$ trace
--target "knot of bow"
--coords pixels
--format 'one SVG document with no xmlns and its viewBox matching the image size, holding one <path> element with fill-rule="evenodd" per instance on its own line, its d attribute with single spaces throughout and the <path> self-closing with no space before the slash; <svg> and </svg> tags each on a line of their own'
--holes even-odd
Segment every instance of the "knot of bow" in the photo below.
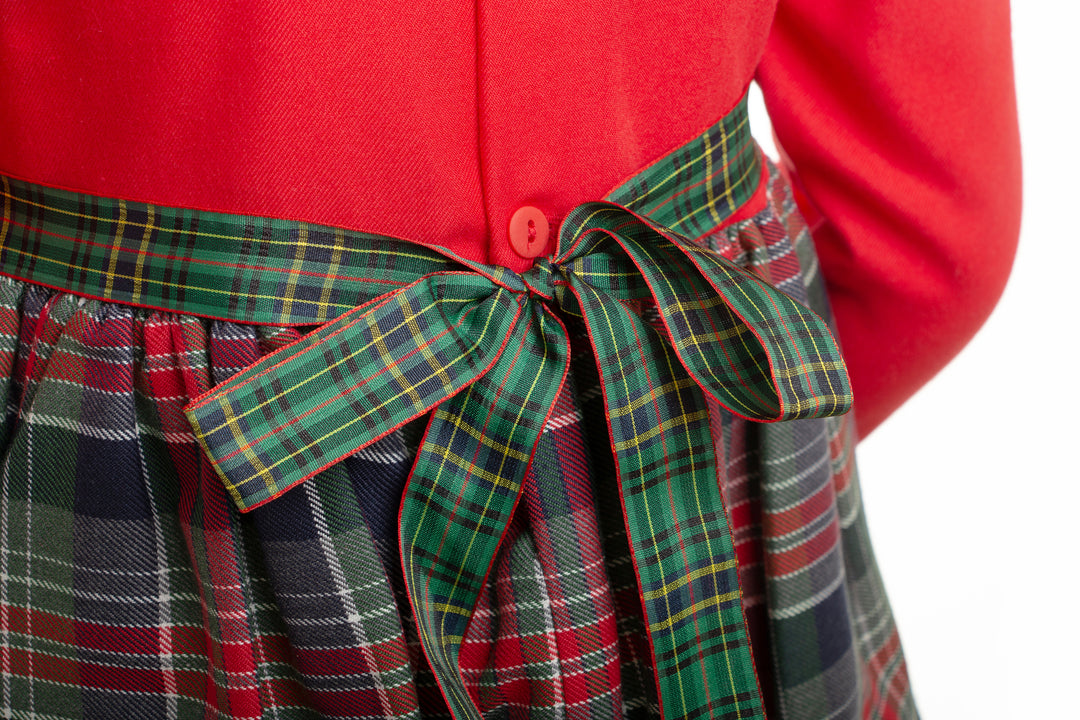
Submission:
<svg viewBox="0 0 1080 720">
<path fill-rule="evenodd" d="M 402 569 L 424 649 L 455 719 L 481 717 L 461 680 L 458 658 L 461 642 L 518 499 L 538 441 L 568 372 L 569 345 L 564 316 L 583 318 L 599 372 L 631 552 L 637 570 L 664 717 L 682 717 L 706 705 L 710 716 L 759 717 L 762 712 L 742 615 L 733 546 L 718 482 L 709 400 L 737 415 L 764 422 L 841 414 L 851 406 L 849 382 L 837 347 L 824 320 L 759 277 L 618 205 L 598 201 L 577 207 L 562 223 L 553 260 L 541 259 L 524 275 L 402 242 L 392 258 L 415 276 L 411 281 L 354 309 L 234 376 L 185 408 L 197 437 L 242 511 L 263 504 L 413 419 L 433 410 L 402 498 L 399 533 Z M 658 322 L 642 318 L 642 306 L 655 306 Z"/>
</svg>

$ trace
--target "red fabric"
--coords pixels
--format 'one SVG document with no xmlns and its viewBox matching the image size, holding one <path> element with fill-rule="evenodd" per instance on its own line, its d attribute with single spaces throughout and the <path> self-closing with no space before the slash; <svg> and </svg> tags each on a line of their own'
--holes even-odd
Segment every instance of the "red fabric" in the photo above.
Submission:
<svg viewBox="0 0 1080 720">
<path fill-rule="evenodd" d="M 521 205 L 536 205 L 556 219 L 581 202 L 599 199 L 623 179 L 698 134 L 727 112 L 743 94 L 764 44 L 775 0 L 741 0 L 724 9 L 707 0 L 672 0 L 650 9 L 648 24 L 632 0 L 595 5 L 571 2 L 485 2 L 478 8 L 435 0 L 352 2 L 127 2 L 84 0 L 61 10 L 56 3 L 0 0 L 0 138 L 0 170 L 35 182 L 139 201 L 319 222 L 443 245 L 470 258 L 525 269 L 532 265 L 511 252 L 506 232 L 511 213 Z"/>
<path fill-rule="evenodd" d="M 1020 199 L 1020 162 L 1007 0 L 881 0 L 854 4 L 840 0 L 781 0 L 770 40 L 757 74 L 788 170 L 802 194 L 802 207 L 810 219 L 852 381 L 860 433 L 863 437 L 952 358 L 980 326 L 999 297 L 1012 264 L 1019 227 Z"/>
<path fill-rule="evenodd" d="M 530 265 L 509 248 L 506 223 L 520 205 L 538 206 L 554 221 L 580 202 L 596 199 L 651 161 L 696 135 L 731 108 L 757 72 L 794 178 L 820 220 L 814 231 L 853 379 L 859 420 L 864 435 L 948 360 L 976 329 L 997 297 L 1011 262 L 1018 218 L 1019 166 L 1006 0 L 880 0 L 852 5 L 835 0 L 782 0 L 774 22 L 775 0 L 669 0 L 651 5 L 646 18 L 631 0 L 594 5 L 566 0 L 483 1 L 476 7 L 434 2 L 157 2 L 73 1 L 66 4 L 0 0 L 0 171 L 49 185 L 141 201 L 320 222 L 444 245 L 468 257 L 522 269 Z"/>
</svg>

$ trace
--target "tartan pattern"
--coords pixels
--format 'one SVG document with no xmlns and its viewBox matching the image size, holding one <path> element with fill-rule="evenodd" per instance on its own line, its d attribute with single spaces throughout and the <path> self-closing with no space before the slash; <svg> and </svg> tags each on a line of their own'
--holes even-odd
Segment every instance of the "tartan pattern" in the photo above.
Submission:
<svg viewBox="0 0 1080 720">
<path fill-rule="evenodd" d="M 129 709 L 128 714 L 252 716 L 307 717 L 317 710 L 329 716 L 442 716 L 445 712 L 414 639 L 409 608 L 387 594 L 398 571 L 385 541 L 393 513 L 379 498 L 397 496 L 407 480 L 410 452 L 399 453 L 402 431 L 395 432 L 325 470 L 299 488 L 240 517 L 194 442 L 181 408 L 257 358 L 298 340 L 299 334 L 287 328 L 247 327 L 84 300 L 19 282 L 0 283 L 0 321 L 23 329 L 0 333 L 11 370 L 0 378 L 9 392 L 8 437 L 43 433 L 35 424 L 69 431 L 46 443 L 24 441 L 17 455 L 30 448 L 24 465 L 14 465 L 13 477 L 30 476 L 24 487 L 5 482 L 4 504 L 13 506 L 33 488 L 41 511 L 61 507 L 46 527 L 92 526 L 105 504 L 99 496 L 88 506 L 65 502 L 80 464 L 51 462 L 57 447 L 76 447 L 94 434 L 115 436 L 119 414 L 107 411 L 93 428 L 67 418 L 80 410 L 62 396 L 72 385 L 93 388 L 99 377 L 76 373 L 55 382 L 56 412 L 50 415 L 21 410 L 21 397 L 36 383 L 25 374 L 47 364 L 52 345 L 68 334 L 86 354 L 121 357 L 126 346 L 136 408 L 142 409 L 134 440 L 157 451 L 136 482 L 127 481 L 128 494 L 157 497 L 148 514 L 158 531 L 153 555 L 159 588 L 170 582 L 198 590 L 173 596 L 145 593 L 144 605 L 163 608 L 156 615 L 140 610 L 129 615 L 130 633 L 107 637 L 114 689 L 82 689 L 72 681 L 81 666 L 84 679 L 97 676 L 90 642 L 70 632 L 48 650 L 68 648 L 75 664 L 57 665 L 40 652 L 28 663 L 12 650 L 19 642 L 31 647 L 44 624 L 28 621 L 20 625 L 20 609 L 59 618 L 53 597 L 37 593 L 12 606 L 7 600 L 18 585 L 65 588 L 69 580 L 46 579 L 58 564 L 52 557 L 66 545 L 63 537 L 49 544 L 17 524 L 31 525 L 31 513 L 1 516 L 3 537 L 32 536 L 35 552 L 24 549 L 23 567 L 4 579 L 5 596 L 0 598 L 0 630 L 9 690 L 3 704 L 49 714 L 53 695 L 34 691 L 34 685 L 74 688 L 55 715 L 70 717 Z M 649 717 L 657 711 L 648 645 L 641 645 L 643 624 L 638 587 L 626 559 L 630 552 L 616 492 L 602 492 L 613 458 L 604 449 L 604 432 L 588 441 L 593 499 L 578 493 L 578 511 L 595 503 L 612 606 L 590 601 L 605 596 L 605 577 L 575 589 L 559 585 L 573 579 L 574 557 L 557 560 L 552 549 L 569 543 L 540 541 L 544 528 L 556 527 L 560 513 L 537 512 L 521 527 L 523 508 L 546 506 L 567 471 L 551 474 L 556 462 L 543 452 L 549 437 L 578 423 L 556 423 L 565 410 L 553 413 L 537 445 L 535 465 L 526 474 L 521 504 L 492 563 L 492 577 L 507 577 L 505 585 L 521 601 L 496 600 L 494 612 L 505 618 L 496 647 L 514 646 L 518 637 L 562 637 L 566 642 L 555 643 L 560 661 L 586 662 L 573 651 L 585 626 L 604 627 L 605 607 L 614 607 L 623 715 Z M 844 579 L 851 622 L 858 626 L 860 691 L 866 717 L 914 717 L 898 645 L 862 527 L 850 453 L 851 434 L 848 425 L 821 420 L 794 424 L 829 428 L 837 501 L 849 504 L 844 511 L 845 562 L 850 565 Z M 773 176 L 773 204 L 753 220 L 728 227 L 705 223 L 695 240 L 763 276 L 793 295 L 801 286 L 805 265 L 813 291 L 820 292 L 804 228 L 742 252 L 770 229 L 798 218 L 782 199 L 783 185 Z M 564 678 L 579 677 L 580 669 L 552 671 L 550 641 L 531 646 L 542 690 L 530 696 L 530 708 L 539 695 L 549 699 L 558 681 L 564 684 L 562 700 L 539 704 L 559 714 L 576 707 L 588 716 L 609 716 L 619 694 L 612 672 L 610 633 L 605 641 L 586 643 L 600 660 L 583 666 L 591 691 L 602 687 L 599 704 L 579 703 L 589 692 L 570 692 Z M 742 453 L 742 464 L 757 482 L 771 482 L 759 470 L 761 451 L 751 433 L 737 428 L 763 429 L 726 413 L 710 410 L 708 420 L 712 427 L 707 453 L 716 447 L 716 477 L 729 497 L 731 479 L 724 470 L 738 467 L 740 437 L 754 453 Z M 666 343 L 671 337 L 641 276 L 617 274 L 611 292 L 628 311 L 631 323 L 641 311 L 647 327 Z M 497 652 L 484 671 L 465 675 L 466 690 L 484 711 L 520 706 L 494 688 L 503 684 L 495 670 L 514 666 Z M 146 542 L 146 534 L 111 537 L 112 527 L 96 534 L 85 531 L 86 549 L 123 556 Z M 578 323 L 576 297 L 554 281 L 550 266 L 530 279 L 532 295 L 556 293 L 570 324 Z M 606 401 L 596 382 L 584 385 L 582 410 L 597 420 L 589 428 L 606 426 Z M 463 670 L 476 665 L 468 648 L 482 646 L 483 622 L 475 621 L 466 632 Z M 658 195 L 634 208 L 655 218 L 668 210 L 679 215 L 678 203 L 664 203 Z M 621 248 L 603 262 L 594 262 L 589 272 L 602 275 L 602 267 L 632 269 L 628 256 Z M 518 622 L 538 596 L 548 619 L 531 626 Z M 492 271 L 487 277 L 494 287 L 511 294 L 521 293 L 507 273 Z M 121 563 L 102 573 L 84 554 L 73 565 L 91 576 L 113 577 Z M 783 717 L 814 717 L 813 704 L 785 702 Z M 561 537 L 589 537 L 587 511 Z M 7 246 L 17 240 L 6 206 L 2 263 L 6 269 Z M 597 366 L 585 337 L 585 360 L 575 361 L 575 372 Z M 399 477 L 372 498 L 372 481 L 385 476 Z M 747 531 L 736 518 L 732 530 L 738 552 Z M 378 298 L 384 288 L 357 292 L 358 304 Z M 158 637 L 147 651 L 137 650 L 132 638 Z M 416 268 L 399 276 L 394 287 L 403 287 L 417 278 Z M 550 477 L 543 490 L 535 490 L 536 465 Z M 84 595 L 84 608 L 101 608 L 100 593 Z M 682 193 L 698 179 L 686 176 L 670 194 Z M 65 357 L 55 369 L 58 378 L 75 365 Z M 125 604 L 107 608 L 114 628 Z M 439 272 L 466 270 L 450 257 Z M 106 476 L 97 467 L 85 476 L 96 483 Z M 119 334 L 112 314 L 133 328 Z M 794 664 L 805 662 L 805 652 L 785 656 Z M 149 662 L 141 676 L 133 653 Z M 793 261 L 792 237 L 804 263 Z M 722 172 L 709 180 L 717 187 L 726 181 Z M 787 693 L 807 697 L 806 684 Z M 573 380 L 569 377 L 558 395 L 563 399 Z M 43 221 L 41 215 L 24 223 L 34 228 Z M 766 426 L 772 432 L 793 425 L 784 423 Z M 556 606 L 574 608 L 568 615 L 554 612 Z M 378 565 L 388 568 L 391 584 L 387 584 Z M 779 488 L 786 484 L 779 471 L 773 476 Z M 818 682 L 819 692 L 827 694 L 832 686 Z M 174 551 L 174 565 L 160 561 Z M 132 695 L 133 682 L 148 683 Z M 251 308 L 253 303 L 241 300 L 235 307 Z M 480 592 L 479 610 L 490 595 Z M 81 707 L 84 697 L 99 704 Z M 96 447 L 87 454 L 110 455 Z M 18 555 L 5 552 L 5 563 Z"/>
<path fill-rule="evenodd" d="M 588 205 L 572 213 L 566 222 L 576 220 L 575 213 L 588 213 L 588 222 L 618 227 L 617 242 L 634 263 L 648 285 L 679 360 L 708 394 L 732 413 L 755 420 L 782 420 L 843 414 L 850 408 L 852 397 L 846 385 L 845 369 L 829 329 L 814 313 L 711 250 L 686 243 L 647 224 L 628 224 L 614 208 Z M 711 295 L 701 288 L 702 275 L 716 292 Z M 581 261 L 582 275 L 589 278 L 587 257 Z"/>
<path fill-rule="evenodd" d="M 297 221 L 235 215 L 144 204 L 52 189 L 0 175 L 4 223 L 0 227 L 0 274 L 104 300 L 260 325 L 306 325 L 326 322 L 393 289 L 409 284 L 432 268 L 455 269 L 454 261 L 428 248 L 375 235 Z"/>
<path fill-rule="evenodd" d="M 400 291 L 349 312 L 273 356 L 250 366 L 185 409 L 204 444 L 225 449 L 211 458 L 239 507 L 246 510 L 273 499 L 300 482 L 382 436 L 476 381 L 496 363 L 523 311 L 516 297 L 501 289 L 494 291 L 484 277 L 463 273 L 428 275 Z M 415 349 L 398 354 L 403 346 Z"/>
<path fill-rule="evenodd" d="M 198 437 L 241 509 L 255 508 L 437 404 L 402 500 L 400 535 L 403 569 L 422 644 L 455 718 L 479 716 L 458 674 L 460 643 L 517 501 L 539 432 L 565 376 L 565 330 L 534 297 L 552 300 L 572 293 L 588 327 L 604 383 L 608 420 L 635 565 L 639 574 L 665 718 L 732 713 L 752 718 L 762 710 L 743 622 L 735 557 L 719 490 L 704 388 L 727 409 L 755 419 L 787 419 L 847 411 L 851 399 L 838 351 L 825 324 L 811 312 L 725 259 L 670 235 L 615 204 L 588 203 L 573 211 L 561 225 L 558 256 L 517 279 L 502 269 L 474 265 L 476 274 L 431 274 L 325 326 L 291 348 L 255 363 L 185 409 Z M 618 301 L 648 287 L 671 344 Z M 594 264 L 610 268 L 620 249 L 639 268 L 643 282 L 606 283 Z M 493 363 L 474 349 L 495 349 Z"/>
<path fill-rule="evenodd" d="M 231 364 L 250 361 L 291 338 L 278 330 L 219 323 L 89 300 L 4 278 L 0 280 L 0 335 L 5 346 L 3 376 L 8 388 L 0 524 L 5 572 L 0 579 L 0 713 L 14 717 L 143 717 L 206 718 L 419 717 L 411 667 L 397 609 L 359 507 L 359 480 L 372 477 L 363 467 L 334 467 L 325 478 L 250 516 L 240 516 L 200 452 L 180 408 L 232 370 Z"/>
<path fill-rule="evenodd" d="M 514 515 L 462 646 L 461 665 L 463 680 L 483 713 L 501 707 L 528 707 L 530 717 L 620 717 L 623 704 L 614 608 L 604 566 L 596 506 L 587 460 L 585 439 L 576 399 L 580 394 L 569 377 L 558 397 L 527 474 L 518 510 Z"/>
<path fill-rule="evenodd" d="M 603 314 L 604 302 L 594 294 L 575 287 L 584 304 L 605 392 L 606 408 L 630 543 L 638 574 L 664 717 L 763 716 L 743 624 L 733 548 L 719 493 L 706 405 L 694 383 L 659 336 L 628 311 L 617 305 Z M 694 679 L 690 683 L 682 670 L 695 659 L 702 669 L 693 668 Z M 622 351 L 626 341 L 636 342 L 643 352 L 631 355 Z M 594 324 L 594 313 L 608 321 L 604 325 Z M 672 427 L 670 432 L 652 432 L 652 427 Z M 654 488 L 666 488 L 666 492 L 649 492 Z"/>
<path fill-rule="evenodd" d="M 544 260 L 520 279 L 500 268 L 468 263 L 477 273 L 431 273 L 403 288 L 340 316 L 286 350 L 253 364 L 185 409 L 222 480 L 243 510 L 260 505 L 463 390 L 484 375 L 513 342 L 513 330 L 530 297 L 565 300 L 573 293 L 571 307 L 602 324 L 620 323 L 611 313 L 626 314 L 618 300 L 638 299 L 648 290 L 672 339 L 675 355 L 709 396 L 736 414 L 758 420 L 778 420 L 844 413 L 852 402 L 839 352 L 825 324 L 810 311 L 717 254 L 671 236 L 616 205 L 589 202 L 572 212 L 561 225 L 560 246 L 568 248 L 552 263 Z M 642 343 L 635 328 L 622 324 L 605 332 L 621 349 Z M 545 340 L 539 341 L 531 352 L 538 359 L 520 366 L 531 377 L 542 368 Z M 619 264 L 638 268 L 640 281 L 609 270 Z M 634 387 L 647 387 L 648 381 L 638 377 Z"/>
<path fill-rule="evenodd" d="M 423 646 L 455 718 L 480 717 L 459 676 L 458 656 L 465 631 L 517 502 L 532 455 L 566 372 L 565 340 L 553 315 L 535 304 L 509 335 L 509 342 L 488 374 L 438 407 L 432 415 L 402 499 L 399 532 L 403 570 Z"/>
<path fill-rule="evenodd" d="M 405 581 L 424 649 L 455 718 L 479 716 L 458 674 L 460 643 L 518 499 L 543 423 L 565 378 L 565 330 L 535 298 L 575 297 L 597 352 L 631 547 L 643 593 L 665 718 L 721 714 L 753 717 L 762 711 L 742 617 L 737 568 L 718 486 L 711 431 L 702 386 L 725 406 L 754 419 L 788 419 L 846 410 L 851 401 L 838 351 L 822 320 L 727 260 L 672 237 L 615 204 L 591 203 L 574 210 L 563 223 L 558 246 L 568 248 L 518 281 L 502 269 L 474 266 L 476 274 L 435 273 L 341 317 L 285 350 L 248 367 L 186 408 L 192 427 L 242 510 L 260 505 L 436 405 L 401 504 L 401 551 Z M 618 301 L 649 289 L 671 344 Z M 641 269 L 644 282 L 606 284 L 596 262 L 609 269 L 619 249 Z M 475 349 L 496 349 L 492 361 Z"/>
</svg>

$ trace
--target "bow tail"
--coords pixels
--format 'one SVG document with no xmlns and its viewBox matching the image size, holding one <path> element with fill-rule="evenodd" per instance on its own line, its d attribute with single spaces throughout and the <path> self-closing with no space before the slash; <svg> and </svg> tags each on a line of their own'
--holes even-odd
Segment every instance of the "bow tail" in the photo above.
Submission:
<svg viewBox="0 0 1080 720">
<path fill-rule="evenodd" d="M 617 470 L 626 529 L 641 592 L 663 718 L 708 717 L 761 718 L 765 717 L 744 622 L 734 546 L 720 491 L 708 406 L 699 385 L 687 372 L 666 340 L 634 313 L 579 278 L 571 276 L 570 288 L 581 305 L 601 377 L 608 425 Z"/>
<path fill-rule="evenodd" d="M 482 716 L 462 682 L 459 665 L 460 646 L 518 499 L 538 441 L 567 374 L 569 342 L 561 322 L 541 305 L 521 298 L 526 306 L 497 362 L 475 383 L 440 405 L 433 413 L 404 492 L 399 516 L 399 538 L 404 578 L 424 651 L 454 718 L 476 720 Z"/>
</svg>

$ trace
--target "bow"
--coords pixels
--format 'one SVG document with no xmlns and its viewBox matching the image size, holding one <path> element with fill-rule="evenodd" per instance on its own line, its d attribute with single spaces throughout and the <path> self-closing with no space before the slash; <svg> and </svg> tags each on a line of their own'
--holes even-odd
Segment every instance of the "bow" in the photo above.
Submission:
<svg viewBox="0 0 1080 720">
<path fill-rule="evenodd" d="M 735 555 L 720 490 L 708 399 L 745 418 L 765 422 L 840 414 L 850 409 L 851 393 L 841 356 L 824 320 L 757 276 L 618 205 L 595 201 L 574 209 L 560 226 L 557 252 L 522 274 L 461 259 L 446 251 L 400 243 L 418 274 L 411 282 L 360 306 L 241 372 L 184 408 L 200 442 L 242 511 L 261 505 L 424 413 L 432 413 L 402 498 L 399 535 L 403 574 L 424 649 L 455 719 L 481 718 L 457 669 L 460 644 L 518 499 L 538 441 L 568 372 L 569 342 L 560 313 L 584 319 L 599 371 L 629 543 L 639 580 L 663 717 L 764 717 L 741 610 Z M 655 305 L 658 322 L 639 311 Z"/>
</svg>

